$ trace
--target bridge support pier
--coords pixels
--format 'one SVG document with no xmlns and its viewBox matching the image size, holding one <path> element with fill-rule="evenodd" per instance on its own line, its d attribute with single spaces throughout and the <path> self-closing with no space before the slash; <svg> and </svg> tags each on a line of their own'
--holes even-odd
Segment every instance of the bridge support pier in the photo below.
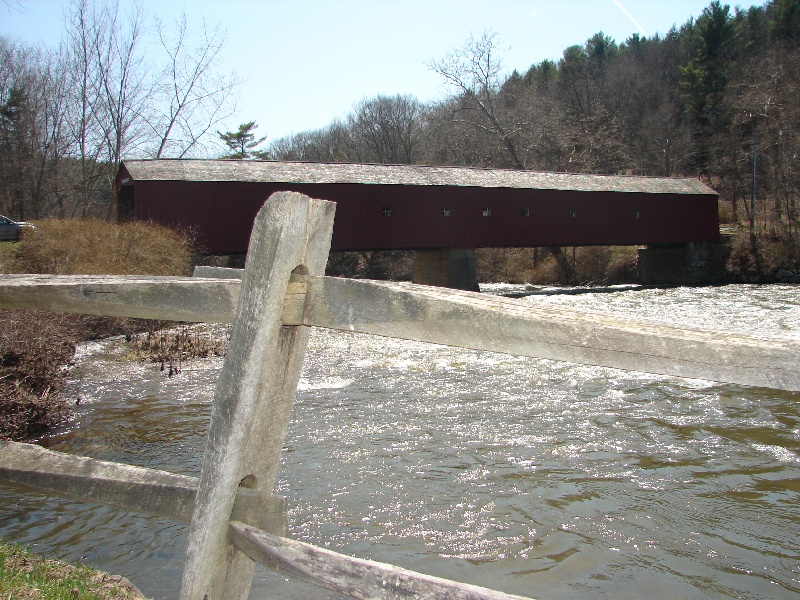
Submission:
<svg viewBox="0 0 800 600">
<path fill-rule="evenodd" d="M 477 276 L 475 249 L 462 249 L 415 250 L 413 283 L 473 291 L 479 291 Z"/>
<path fill-rule="evenodd" d="M 674 246 L 652 246 L 640 248 L 638 252 L 638 269 L 639 283 L 647 285 L 672 284 L 686 285 L 716 283 L 722 283 L 728 279 L 725 267 L 730 250 L 729 239 L 723 236 L 719 243 L 695 242 Z"/>
</svg>

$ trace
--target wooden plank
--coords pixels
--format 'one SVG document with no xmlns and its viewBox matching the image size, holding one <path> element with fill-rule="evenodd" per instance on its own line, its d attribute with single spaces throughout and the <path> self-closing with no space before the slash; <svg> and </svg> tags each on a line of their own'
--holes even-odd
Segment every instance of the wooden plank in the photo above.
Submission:
<svg viewBox="0 0 800 600">
<path fill-rule="evenodd" d="M 307 327 L 283 326 L 281 316 L 285 296 L 293 272 L 323 275 L 330 246 L 335 204 L 311 199 L 298 193 L 282 192 L 271 196 L 255 219 L 237 311 L 228 352 L 216 388 L 207 443 L 190 534 L 180 596 L 184 600 L 235 600 L 247 598 L 252 579 L 253 561 L 229 544 L 228 529 L 234 497 L 240 485 L 267 493 L 272 491 L 301 369 L 309 331 Z"/>
<path fill-rule="evenodd" d="M 306 325 L 477 349 L 646 372 L 800 392 L 800 339 L 795 336 L 761 335 L 670 325 L 655 321 L 562 307 L 536 306 L 528 302 L 473 293 L 409 284 L 322 277 L 298 276 L 288 285 L 282 316 L 285 325 Z M 40 309 L 193 321 L 232 322 L 233 305 L 241 284 L 234 279 L 162 278 L 156 283 L 144 278 L 63 278 L 49 276 L 5 276 L 0 287 L 0 307 Z M 198 290 L 198 302 L 182 301 L 183 296 L 193 296 L 193 289 Z M 140 285 L 157 287 L 158 291 L 133 292 Z M 236 277 L 238 270 L 226 269 L 226 277 Z M 127 306 L 124 302 L 141 302 L 139 306 Z"/>
<path fill-rule="evenodd" d="M 427 600 L 527 600 L 522 597 L 419 573 L 388 564 L 348 556 L 305 543 L 276 536 L 238 522 L 231 522 L 230 535 L 235 545 L 256 561 L 270 568 L 352 597 L 367 600 L 384 599 L 423 598 Z"/>
<path fill-rule="evenodd" d="M 194 267 L 193 273 L 193 277 L 206 278 L 236 279 L 241 280 L 243 276 L 244 269 L 224 267 L 215 267 L 199 265 Z"/>
<path fill-rule="evenodd" d="M 241 282 L 234 279 L 205 279 L 185 277 L 99 276 L 8 275 L 4 275 L 0 284 L 0 308 L 36 310 L 193 322 L 231 323 L 235 314 Z"/>
<path fill-rule="evenodd" d="M 460 347 L 646 372 L 795 391 L 800 390 L 800 337 L 748 334 L 666 324 L 656 321 L 560 307 L 540 306 L 518 300 L 448 289 L 402 283 L 377 282 L 339 278 L 315 278 L 298 276 L 292 281 L 308 285 L 308 298 L 303 301 L 302 311 L 289 305 L 289 296 L 283 314 L 286 322 Z"/>
<path fill-rule="evenodd" d="M 0 442 L 0 480 L 35 489 L 46 494 L 94 502 L 127 510 L 148 512 L 188 522 L 191 517 L 196 495 L 197 478 L 157 470 L 76 456 L 46 449 L 36 445 L 13 442 Z M 241 489 L 238 494 L 233 511 L 234 518 L 245 520 L 251 525 L 279 535 L 285 535 L 286 527 L 285 499 L 279 497 L 261 494 L 252 490 Z"/>
</svg>

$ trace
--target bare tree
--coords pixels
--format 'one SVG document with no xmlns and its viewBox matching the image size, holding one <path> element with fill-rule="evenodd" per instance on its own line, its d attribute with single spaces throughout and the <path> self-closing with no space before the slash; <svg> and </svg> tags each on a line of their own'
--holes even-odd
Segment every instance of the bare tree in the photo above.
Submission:
<svg viewBox="0 0 800 600">
<path fill-rule="evenodd" d="M 495 136 L 476 126 L 470 120 L 457 117 L 462 110 L 462 100 L 454 97 L 444 102 L 429 106 L 424 114 L 424 125 L 422 136 L 424 150 L 423 161 L 428 164 L 439 165 L 484 167 L 497 166 L 495 158 L 498 154 L 505 157 L 506 152 Z"/>
<path fill-rule="evenodd" d="M 72 63 L 73 114 L 71 119 L 81 172 L 78 187 L 77 211 L 84 216 L 93 212 L 105 216 L 113 208 L 113 178 L 123 155 L 141 152 L 148 140 L 145 118 L 151 108 L 153 83 L 144 57 L 145 17 L 140 5 L 132 5 L 127 15 L 120 15 L 119 5 L 106 2 L 96 4 L 91 0 L 73 0 L 67 24 L 67 42 Z"/>
<path fill-rule="evenodd" d="M 412 164 L 415 160 L 419 144 L 421 106 L 417 100 L 409 95 L 399 95 L 391 97 L 381 95 L 359 102 L 354 108 L 354 112 L 348 117 L 347 124 L 352 134 L 359 162 L 366 162 L 400 164 Z"/>
<path fill-rule="evenodd" d="M 32 204 L 32 218 L 40 218 L 49 214 L 64 215 L 64 204 L 69 188 L 66 175 L 69 167 L 69 159 L 73 146 L 67 119 L 69 102 L 69 78 L 65 75 L 68 62 L 68 58 L 61 48 L 54 52 L 42 52 L 39 56 L 38 69 L 39 81 L 35 106 L 36 115 L 37 147 L 35 185 L 31 188 Z"/>
<path fill-rule="evenodd" d="M 63 178 L 59 176 L 63 166 L 63 159 L 70 151 L 69 136 L 65 129 L 65 109 L 67 101 L 65 69 L 61 54 L 38 48 L 27 48 L 0 36 L 0 209 L 18 218 L 38 218 L 58 207 L 59 197 L 57 193 L 63 186 Z"/>
<path fill-rule="evenodd" d="M 117 167 L 123 155 L 143 150 L 148 141 L 148 130 L 142 117 L 150 111 L 153 86 L 152 80 L 149 76 L 150 65 L 146 64 L 142 47 L 144 34 L 144 16 L 140 5 L 133 5 L 129 13 L 124 17 L 126 22 L 122 24 L 117 5 L 106 5 L 101 8 L 103 35 L 95 40 L 96 66 L 100 75 L 100 99 L 103 112 L 98 122 L 104 138 L 107 162 Z"/>
<path fill-rule="evenodd" d="M 161 79 L 163 83 L 160 90 L 163 97 L 158 110 L 150 124 L 158 144 L 154 154 L 158 159 L 166 155 L 182 158 L 191 153 L 205 135 L 235 111 L 234 93 L 239 83 L 237 77 L 227 77 L 216 72 L 215 67 L 221 56 L 225 37 L 218 27 L 209 31 L 203 22 L 202 42 L 190 48 L 187 41 L 188 24 L 185 12 L 177 23 L 174 38 L 170 37 L 162 23 L 157 21 L 158 38 L 167 58 Z"/>
<path fill-rule="evenodd" d="M 17 10 L 21 12 L 24 10 L 24 5 L 27 0 L 0 0 L 0 4 L 1 3 L 11 9 Z"/>
<path fill-rule="evenodd" d="M 236 80 L 215 75 L 224 38 L 217 30 L 207 31 L 195 48 L 189 46 L 186 19 L 180 21 L 172 38 L 161 25 L 155 29 L 158 36 L 150 39 L 146 16 L 139 5 L 131 4 L 124 11 L 116 0 L 72 0 L 66 19 L 63 41 L 57 48 L 32 46 L 0 36 L 0 209 L 17 218 L 38 218 L 44 216 L 111 216 L 114 205 L 114 178 L 121 159 L 126 156 L 184 156 L 196 149 L 218 121 L 229 114 Z M 153 44 L 164 53 L 152 52 Z"/>
<path fill-rule="evenodd" d="M 330 125 L 322 129 L 299 133 L 275 140 L 270 145 L 268 151 L 270 156 L 278 160 L 292 160 L 314 162 L 329 162 L 338 163 L 355 162 L 359 160 L 358 154 L 354 149 L 355 144 L 350 130 L 341 120 L 334 120 Z"/>
<path fill-rule="evenodd" d="M 75 185 L 75 203 L 83 207 L 94 203 L 94 197 L 101 174 L 100 169 L 104 145 L 102 136 L 97 134 L 96 124 L 102 110 L 100 99 L 101 80 L 96 65 L 96 48 L 101 44 L 98 39 L 101 35 L 99 19 L 95 18 L 90 0 L 74 0 L 67 18 L 66 29 L 66 42 L 71 64 L 68 71 L 72 78 L 70 89 L 73 95 L 69 120 L 73 129 L 72 133 L 80 172 Z"/>
<path fill-rule="evenodd" d="M 800 170 L 797 166 L 797 157 L 800 152 L 800 132 L 797 125 L 800 115 L 795 98 L 800 87 L 800 69 L 797 65 L 800 54 L 795 47 L 779 45 L 762 55 L 754 57 L 743 66 L 731 81 L 733 118 L 726 154 L 719 157 L 717 169 L 725 177 L 727 195 L 735 206 L 739 199 L 749 222 L 750 243 L 754 261 L 759 261 L 757 238 L 763 236 L 786 239 L 786 256 L 796 253 L 795 264 L 799 263 L 797 198 L 800 191 Z M 757 175 L 756 190 L 751 178 L 754 167 Z M 763 219 L 763 224 L 757 225 L 756 217 Z M 757 160 L 753 153 L 757 143 Z"/>
<path fill-rule="evenodd" d="M 465 110 L 477 110 L 483 119 L 471 121 L 474 125 L 498 138 L 507 152 L 513 167 L 524 170 L 525 166 L 518 154 L 515 136 L 516 125 L 504 124 L 499 99 L 503 67 L 497 42 L 497 34 L 486 31 L 477 41 L 471 36 L 463 47 L 455 50 L 441 59 L 429 62 L 428 67 L 442 76 L 464 101 L 461 108 Z"/>
<path fill-rule="evenodd" d="M 154 39 L 148 38 L 147 17 L 139 4 L 131 4 L 123 14 L 119 4 L 110 0 L 73 0 L 67 24 L 67 38 L 72 64 L 69 70 L 74 79 L 71 88 L 74 94 L 71 118 L 77 154 L 81 167 L 79 190 L 81 213 L 107 213 L 113 205 L 113 179 L 122 158 L 128 156 L 185 157 L 194 151 L 221 120 L 231 114 L 233 95 L 238 82 L 233 78 L 218 75 L 216 69 L 225 39 L 219 29 L 203 30 L 201 41 L 193 47 L 189 44 L 188 25 L 185 15 L 177 22 L 174 36 L 157 20 Z M 162 53 L 151 51 L 151 40 Z"/>
</svg>

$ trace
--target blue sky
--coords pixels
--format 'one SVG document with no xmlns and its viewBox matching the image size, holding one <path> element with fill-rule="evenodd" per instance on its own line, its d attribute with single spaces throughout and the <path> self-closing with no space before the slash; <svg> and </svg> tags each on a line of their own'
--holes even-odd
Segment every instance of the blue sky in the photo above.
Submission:
<svg viewBox="0 0 800 600">
<path fill-rule="evenodd" d="M 648 36 L 666 33 L 674 23 L 679 26 L 692 17 L 698 17 L 711 0 L 247 0 L 140 0 L 146 12 L 170 23 L 185 9 L 191 27 L 198 29 L 203 20 L 211 26 L 219 25 L 228 33 L 223 69 L 237 73 L 242 80 L 238 110 L 223 129 L 232 130 L 245 121 L 257 120 L 259 135 L 273 139 L 306 130 L 324 127 L 335 118 L 345 116 L 356 102 L 382 94 L 412 94 L 422 101 L 436 100 L 447 93 L 440 77 L 427 68 L 426 63 L 462 46 L 471 34 L 478 38 L 486 29 L 496 33 L 505 52 L 502 60 L 508 72 L 514 69 L 525 72 L 531 64 L 547 59 L 558 59 L 567 45 L 580 44 L 600 30 L 620 43 L 635 33 Z M 0 33 L 33 42 L 57 46 L 69 0 L 6 0 L 0 3 Z M 762 2 L 741 2 L 743 8 Z M 119 0 L 124 9 L 132 0 Z"/>
</svg>

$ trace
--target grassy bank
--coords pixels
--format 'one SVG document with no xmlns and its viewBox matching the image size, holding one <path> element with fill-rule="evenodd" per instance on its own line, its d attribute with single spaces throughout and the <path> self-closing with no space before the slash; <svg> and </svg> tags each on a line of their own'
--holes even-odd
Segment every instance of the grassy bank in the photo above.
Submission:
<svg viewBox="0 0 800 600">
<path fill-rule="evenodd" d="M 71 416 L 71 402 L 62 395 L 66 367 L 70 363 L 76 344 L 83 341 L 148 329 L 149 324 L 123 319 L 10 310 L 0 310 L 0 439 L 25 440 L 34 439 Z M 95 220 L 50 220 L 36 222 L 36 230 L 26 230 L 21 243 L 0 243 L 0 272 L 7 273 L 173 275 L 190 274 L 192 263 L 192 243 L 186 236 L 158 225 L 143 223 L 116 224 Z"/>
<path fill-rule="evenodd" d="M 16 545 L 11 545 L 0 542 L 0 598 L 6 599 L 71 600 L 140 600 L 144 597 L 127 579 L 94 570 L 84 565 L 72 565 L 33 554 Z"/>
<path fill-rule="evenodd" d="M 25 230 L 23 240 L 17 244 L 8 244 L 13 248 L 6 252 L 6 262 L 0 264 L 5 273 L 40 273 L 66 275 L 80 274 L 135 275 L 190 275 L 192 265 L 192 241 L 185 235 L 160 225 L 144 222 L 132 222 L 119 224 L 93 219 L 84 220 L 66 219 L 47 219 L 36 222 L 36 230 Z"/>
</svg>

